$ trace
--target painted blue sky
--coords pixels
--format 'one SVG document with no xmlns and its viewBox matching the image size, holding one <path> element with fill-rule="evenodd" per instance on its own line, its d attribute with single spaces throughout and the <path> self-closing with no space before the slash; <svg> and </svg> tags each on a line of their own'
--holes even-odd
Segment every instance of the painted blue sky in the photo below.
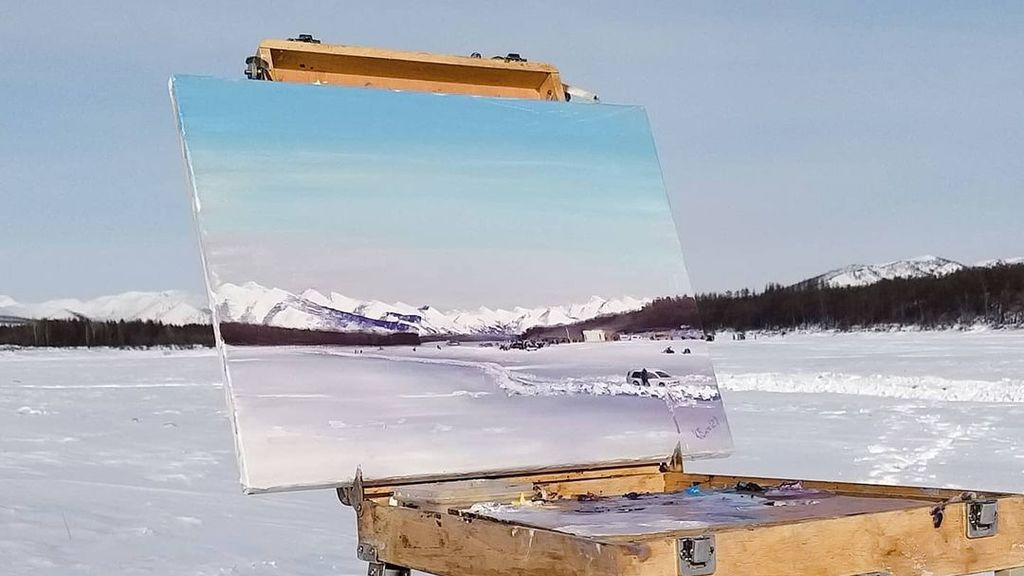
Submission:
<svg viewBox="0 0 1024 576">
<path fill-rule="evenodd" d="M 591 296 L 656 296 L 690 292 L 646 114 L 640 107 L 534 102 L 187 77 L 172 82 L 202 207 L 201 219 L 210 267 L 217 282 L 256 282 L 297 292 L 311 288 L 337 291 L 349 296 L 447 308 L 532 306 L 584 301 Z"/>
</svg>

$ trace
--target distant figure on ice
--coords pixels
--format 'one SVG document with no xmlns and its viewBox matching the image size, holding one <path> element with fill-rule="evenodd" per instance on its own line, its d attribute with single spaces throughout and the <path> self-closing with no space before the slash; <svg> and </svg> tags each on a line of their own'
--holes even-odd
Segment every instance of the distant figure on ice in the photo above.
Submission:
<svg viewBox="0 0 1024 576">
<path fill-rule="evenodd" d="M 648 387 L 649 385 L 649 374 L 646 368 L 644 368 L 641 372 L 641 382 L 644 387 Z"/>
<path fill-rule="evenodd" d="M 674 354 L 675 352 L 674 350 L 670 345 L 663 350 L 663 353 L 668 354 Z"/>
<path fill-rule="evenodd" d="M 691 354 L 691 350 L 689 348 L 685 348 L 683 352 L 683 354 Z"/>
</svg>

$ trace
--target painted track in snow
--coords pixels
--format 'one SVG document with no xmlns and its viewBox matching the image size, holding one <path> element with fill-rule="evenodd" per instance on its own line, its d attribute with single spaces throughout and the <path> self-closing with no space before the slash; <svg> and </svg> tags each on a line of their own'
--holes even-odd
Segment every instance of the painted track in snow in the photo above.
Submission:
<svg viewBox="0 0 1024 576">
<path fill-rule="evenodd" d="M 701 374 L 681 375 L 679 385 L 665 388 L 644 388 L 626 383 L 623 377 L 616 375 L 545 378 L 528 372 L 529 366 L 506 366 L 496 362 L 466 360 L 454 358 L 420 357 L 398 354 L 361 353 L 324 349 L 311 353 L 318 354 L 392 361 L 467 368 L 481 371 L 509 395 L 537 396 L 582 395 L 605 396 L 610 395 L 647 396 L 661 398 L 674 405 L 700 400 L 713 400 L 719 398 L 714 378 Z"/>
</svg>

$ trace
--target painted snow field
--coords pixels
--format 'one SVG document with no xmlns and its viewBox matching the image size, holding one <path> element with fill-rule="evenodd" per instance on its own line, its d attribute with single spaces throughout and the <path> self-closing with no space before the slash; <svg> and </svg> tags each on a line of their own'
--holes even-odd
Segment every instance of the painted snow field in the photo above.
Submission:
<svg viewBox="0 0 1024 576">
<path fill-rule="evenodd" d="M 330 490 L 246 496 L 240 490 L 230 427 L 224 408 L 220 363 L 214 351 L 0 351 L 0 554 L 4 575 L 287 575 L 365 574 L 365 565 L 355 559 L 355 519 Z M 737 449 L 727 460 L 690 462 L 690 470 L 1024 491 L 1024 404 L 1005 401 L 943 401 L 941 392 L 953 397 L 976 381 L 1018 388 L 1024 375 L 1024 332 L 800 335 L 735 342 L 723 339 L 711 345 Z M 857 375 L 877 383 L 858 394 L 835 394 L 827 391 Z M 760 382 L 790 393 L 730 389 L 739 381 Z M 920 379 L 918 388 L 899 386 L 907 378 Z M 886 392 L 898 388 L 903 398 Z"/>
<path fill-rule="evenodd" d="M 471 344 L 372 348 L 292 347 L 229 347 L 227 353 L 243 470 L 243 482 L 251 492 L 329 486 L 351 481 L 358 465 L 367 478 L 391 478 L 429 474 L 461 474 L 485 471 L 537 469 L 611 461 L 664 460 L 681 440 L 685 453 L 697 458 L 724 454 L 731 446 L 731 438 L 710 362 L 698 343 L 687 343 L 696 353 L 663 354 L 665 341 L 557 344 L 536 351 L 508 350 Z M 627 382 L 627 371 L 642 368 L 665 371 L 679 381 L 665 386 L 637 386 Z"/>
</svg>

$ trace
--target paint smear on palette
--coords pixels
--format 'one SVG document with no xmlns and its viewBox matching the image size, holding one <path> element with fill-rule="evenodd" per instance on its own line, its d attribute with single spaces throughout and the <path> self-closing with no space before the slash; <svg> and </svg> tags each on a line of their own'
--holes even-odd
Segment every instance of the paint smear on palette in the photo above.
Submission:
<svg viewBox="0 0 1024 576">
<path fill-rule="evenodd" d="M 597 464 L 664 460 L 678 446 L 690 458 L 721 456 L 731 451 L 731 435 L 705 346 L 646 117 L 640 107 L 509 100 L 178 76 L 171 84 L 192 187 L 193 201 L 245 489 L 252 492 L 338 486 L 352 482 L 357 466 L 368 480 L 400 479 L 573 468 Z"/>
<path fill-rule="evenodd" d="M 926 501 L 837 495 L 823 490 L 816 490 L 814 499 L 779 498 L 766 492 L 755 493 L 729 489 L 689 489 L 673 493 L 635 494 L 612 497 L 586 497 L 582 501 L 573 499 L 517 504 L 486 502 L 472 505 L 463 513 L 544 529 L 555 530 L 588 537 L 622 536 L 692 529 L 707 529 L 773 523 L 790 523 L 813 518 L 838 517 L 911 508 L 929 510 L 932 504 Z"/>
</svg>

